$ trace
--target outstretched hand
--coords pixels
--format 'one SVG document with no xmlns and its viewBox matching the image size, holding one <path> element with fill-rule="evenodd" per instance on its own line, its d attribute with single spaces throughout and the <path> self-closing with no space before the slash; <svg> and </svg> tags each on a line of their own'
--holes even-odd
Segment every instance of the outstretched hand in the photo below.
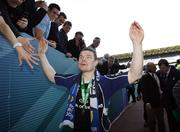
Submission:
<svg viewBox="0 0 180 132">
<path fill-rule="evenodd" d="M 24 49 L 24 50 L 31 54 L 32 53 L 34 52 L 35 48 L 31 45 L 30 41 L 36 39 L 34 38 L 29 38 L 21 37 L 21 36 L 17 38 L 18 42 L 20 42 L 22 45 Z"/>
<path fill-rule="evenodd" d="M 22 47 L 17 47 L 16 49 L 18 54 L 19 64 L 21 66 L 23 62 L 23 61 L 27 61 L 26 62 L 29 66 L 32 70 L 33 68 L 33 64 L 38 65 L 37 61 L 39 61 L 38 57 L 37 59 L 37 55 L 38 54 L 34 53 L 35 48 L 31 45 L 30 41 L 34 39 L 35 38 L 25 38 L 20 36 L 20 37 L 17 38 L 17 39 L 22 45 Z"/>
<path fill-rule="evenodd" d="M 32 70 L 33 68 L 33 64 L 34 64 L 38 65 L 37 61 L 40 61 L 38 60 L 40 59 L 36 58 L 36 54 L 31 54 L 27 52 L 21 47 L 17 47 L 16 49 L 18 54 L 19 64 L 19 66 L 21 66 L 23 62 L 23 61 L 27 61 L 26 62 L 29 66 Z"/>
<path fill-rule="evenodd" d="M 142 28 L 139 24 L 140 23 L 138 23 L 134 21 L 131 25 L 129 32 L 129 35 L 134 45 L 135 44 L 142 44 L 142 42 L 144 38 L 144 32 Z"/>
</svg>

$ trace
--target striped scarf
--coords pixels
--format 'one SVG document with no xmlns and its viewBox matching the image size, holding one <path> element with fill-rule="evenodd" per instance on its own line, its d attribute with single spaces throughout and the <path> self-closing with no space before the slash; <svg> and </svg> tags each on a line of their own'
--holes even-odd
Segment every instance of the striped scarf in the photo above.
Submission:
<svg viewBox="0 0 180 132">
<path fill-rule="evenodd" d="M 98 89 L 97 81 L 99 81 L 100 76 L 99 74 L 95 74 L 95 78 L 96 79 L 92 80 L 92 87 L 90 91 L 90 111 L 91 127 L 91 131 L 94 132 L 99 132 L 100 130 L 100 123 L 98 107 L 97 88 Z M 76 82 L 70 89 L 70 94 L 68 98 L 68 106 L 65 113 L 63 122 L 59 125 L 60 129 L 62 126 L 68 126 L 73 129 L 74 128 L 74 124 L 75 108 L 76 98 L 78 91 L 80 87 L 79 82 Z"/>
</svg>

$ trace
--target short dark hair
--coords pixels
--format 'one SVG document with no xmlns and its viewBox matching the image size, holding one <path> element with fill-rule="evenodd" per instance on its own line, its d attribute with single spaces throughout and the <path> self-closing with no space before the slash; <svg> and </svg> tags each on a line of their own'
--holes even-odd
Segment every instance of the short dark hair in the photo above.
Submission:
<svg viewBox="0 0 180 132">
<path fill-rule="evenodd" d="M 97 58 L 97 54 L 95 50 L 93 48 L 89 47 L 86 47 L 82 49 L 81 52 L 84 51 L 89 51 L 93 53 L 94 55 L 95 60 L 99 59 Z"/>
<path fill-rule="evenodd" d="M 93 39 L 100 39 L 100 37 L 96 37 Z"/>
<path fill-rule="evenodd" d="M 65 13 L 64 12 L 60 12 L 59 17 L 62 16 L 66 19 L 67 19 L 67 17 Z"/>
<path fill-rule="evenodd" d="M 158 63 L 158 66 L 164 65 L 168 67 L 169 65 L 168 61 L 165 59 L 160 59 Z"/>
<path fill-rule="evenodd" d="M 80 35 L 84 36 L 82 32 L 80 31 L 76 32 L 75 35 L 81 34 Z"/>
<path fill-rule="evenodd" d="M 55 8 L 60 11 L 60 6 L 54 3 L 51 3 L 48 7 L 49 10 L 53 10 L 51 9 Z"/>
<path fill-rule="evenodd" d="M 68 25 L 72 27 L 72 23 L 69 21 L 65 21 L 65 24 L 64 22 L 63 26 Z"/>
</svg>

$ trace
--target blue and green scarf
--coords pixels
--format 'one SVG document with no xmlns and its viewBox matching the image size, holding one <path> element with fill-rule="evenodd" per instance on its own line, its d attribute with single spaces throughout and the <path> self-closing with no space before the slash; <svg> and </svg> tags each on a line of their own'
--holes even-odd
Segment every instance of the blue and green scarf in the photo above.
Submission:
<svg viewBox="0 0 180 132">
<path fill-rule="evenodd" d="M 100 125 L 101 123 L 99 117 L 98 105 L 97 90 L 99 86 L 98 86 L 100 78 L 100 74 L 97 72 L 95 72 L 95 79 L 92 80 L 92 86 L 90 94 L 90 111 L 91 127 L 91 131 L 94 132 L 99 132 L 100 130 Z M 80 78 L 70 89 L 70 94 L 68 98 L 68 106 L 64 116 L 63 122 L 61 123 L 59 127 L 61 128 L 63 126 L 68 126 L 73 129 L 74 128 L 74 124 L 75 108 L 76 98 L 78 91 L 80 87 Z M 104 105 L 103 114 L 104 112 L 106 113 L 105 105 L 106 101 L 105 104 L 103 101 Z M 108 122 L 107 128 L 109 128 L 110 127 Z M 110 131 L 105 128 L 104 129 L 108 131 Z M 105 114 L 106 116 L 104 117 L 107 117 L 107 114 Z M 103 122 L 106 122 L 104 120 L 103 118 Z M 81 74 L 80 75 L 81 77 Z"/>
</svg>

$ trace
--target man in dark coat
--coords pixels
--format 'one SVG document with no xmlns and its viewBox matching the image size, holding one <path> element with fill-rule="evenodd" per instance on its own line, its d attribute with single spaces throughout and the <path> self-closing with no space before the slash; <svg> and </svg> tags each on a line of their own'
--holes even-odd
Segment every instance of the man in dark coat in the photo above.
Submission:
<svg viewBox="0 0 180 132">
<path fill-rule="evenodd" d="M 158 63 L 159 69 L 160 69 L 157 73 L 158 76 L 160 80 L 161 87 L 163 92 L 162 97 L 163 104 L 166 110 L 168 119 L 169 126 L 170 132 L 180 132 L 180 126 L 175 119 L 172 112 L 177 108 L 177 106 L 173 96 L 173 88 L 177 81 L 180 80 L 180 73 L 174 66 L 170 66 L 167 60 L 165 59 L 161 59 Z"/>
<path fill-rule="evenodd" d="M 155 132 L 156 128 L 155 129 L 156 123 L 156 119 L 157 117 L 158 124 L 158 128 L 159 132 L 165 132 L 164 115 L 163 108 L 161 106 L 161 94 L 162 92 L 160 86 L 160 82 L 156 74 L 156 67 L 154 63 L 149 62 L 146 66 L 147 66 L 147 73 L 143 75 L 143 77 L 141 79 L 141 84 L 143 96 L 143 100 L 145 105 L 145 109 L 147 113 L 147 118 L 150 131 L 151 132 Z"/>
</svg>

